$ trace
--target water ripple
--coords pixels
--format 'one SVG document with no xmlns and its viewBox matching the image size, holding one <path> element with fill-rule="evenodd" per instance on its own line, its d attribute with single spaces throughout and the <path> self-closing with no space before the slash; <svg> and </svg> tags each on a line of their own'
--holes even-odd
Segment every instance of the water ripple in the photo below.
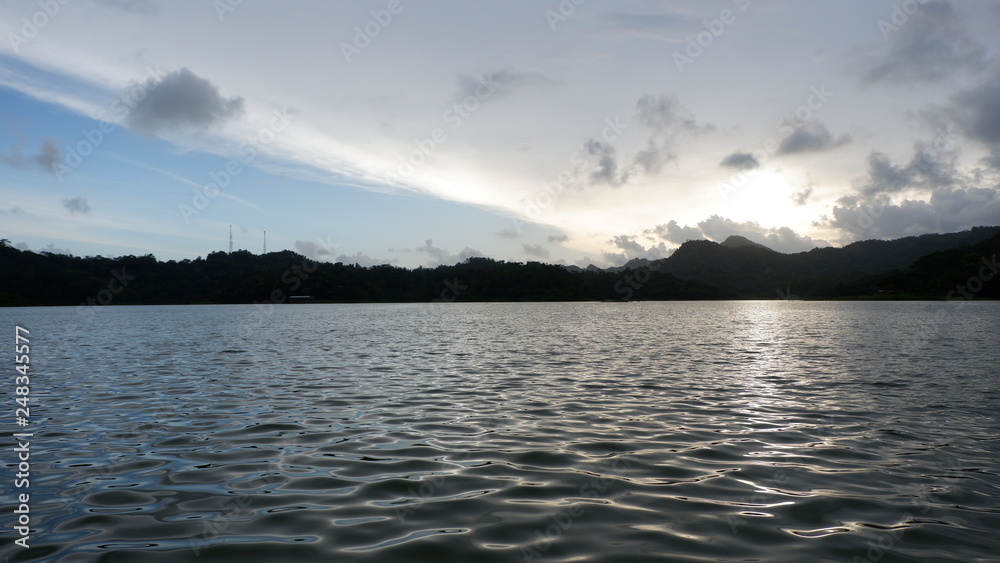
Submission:
<svg viewBox="0 0 1000 563">
<path fill-rule="evenodd" d="M 111 307 L 100 322 L 77 318 L 72 308 L 3 310 L 0 315 L 31 326 L 41 425 L 32 444 L 32 549 L 16 548 L 10 527 L 0 535 L 0 554 L 12 561 L 658 561 L 996 561 L 1000 487 L 997 358 L 979 339 L 1000 332 L 1000 303 L 969 303 L 959 316 L 944 316 L 937 340 L 921 329 L 945 303 L 632 303 L 304 306 L 276 307 L 262 323 L 254 307 Z M 0 436 L 0 447 L 11 452 L 13 439 Z M 5 479 L 0 487 L 7 499 L 14 480 Z M 83 336 L 69 328 L 89 321 Z"/>
</svg>

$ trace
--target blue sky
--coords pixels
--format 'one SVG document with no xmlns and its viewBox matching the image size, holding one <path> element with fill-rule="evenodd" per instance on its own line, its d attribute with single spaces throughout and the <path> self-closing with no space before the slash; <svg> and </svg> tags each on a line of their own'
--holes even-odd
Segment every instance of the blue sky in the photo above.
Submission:
<svg viewBox="0 0 1000 563">
<path fill-rule="evenodd" d="M 160 259 L 191 258 L 227 248 L 231 224 L 236 247 L 261 252 L 265 230 L 268 250 L 292 249 L 322 260 L 414 266 L 453 263 L 469 256 L 611 266 L 633 258 L 662 258 L 686 240 L 739 234 L 783 251 L 1000 224 L 1000 35 L 1000 4 L 940 0 L 807 2 L 784 0 L 722 0 L 710 2 L 513 2 L 498 4 L 447 2 L 160 2 L 153 0 L 54 0 L 0 3 L 5 39 L 0 45 L 0 234 L 21 248 L 87 255 L 155 254 Z"/>
</svg>

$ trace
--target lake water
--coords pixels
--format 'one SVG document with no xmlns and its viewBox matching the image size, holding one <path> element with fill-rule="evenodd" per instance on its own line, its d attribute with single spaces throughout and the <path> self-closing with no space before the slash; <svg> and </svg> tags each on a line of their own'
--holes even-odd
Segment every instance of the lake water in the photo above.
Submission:
<svg viewBox="0 0 1000 563">
<path fill-rule="evenodd" d="M 740 302 L 341 305 L 209 306 L 1 309 L 0 321 L 12 347 L 15 323 L 31 330 L 30 426 L 14 426 L 14 372 L 8 355 L 1 397 L 3 413 L 0 554 L 12 561 L 116 562 L 251 561 L 515 562 L 520 561 L 999 561 L 1000 551 L 1000 302 Z M 14 493 L 30 492 L 30 550 L 14 545 Z M 30 488 L 15 490 L 16 431 L 30 432 Z"/>
</svg>

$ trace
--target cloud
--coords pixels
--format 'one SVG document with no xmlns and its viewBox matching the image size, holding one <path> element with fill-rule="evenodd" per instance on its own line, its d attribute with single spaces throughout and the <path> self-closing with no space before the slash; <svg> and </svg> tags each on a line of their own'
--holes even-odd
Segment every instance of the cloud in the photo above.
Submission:
<svg viewBox="0 0 1000 563">
<path fill-rule="evenodd" d="M 636 123 L 651 130 L 651 135 L 647 141 L 646 148 L 636 154 L 633 165 L 649 175 L 659 173 L 663 165 L 678 158 L 672 146 L 681 134 L 695 134 L 714 130 L 713 126 L 699 123 L 688 109 L 681 104 L 673 94 L 663 94 L 659 95 L 645 95 L 637 101 L 635 115 Z"/>
<path fill-rule="evenodd" d="M 745 152 L 735 152 L 725 157 L 720 163 L 720 167 L 731 168 L 741 170 L 749 170 L 759 168 L 761 165 L 760 161 L 751 153 Z"/>
<path fill-rule="evenodd" d="M 675 134 L 681 132 L 700 132 L 715 129 L 711 126 L 699 124 L 691 113 L 671 94 L 663 94 L 659 95 L 645 95 L 636 102 L 636 122 L 658 133 L 664 133 Z"/>
<path fill-rule="evenodd" d="M 677 244 L 681 244 L 690 240 L 700 240 L 704 238 L 700 229 L 695 227 L 681 226 L 673 219 L 667 223 L 659 225 L 652 229 L 647 231 L 647 233 L 653 233 L 665 241 Z"/>
<path fill-rule="evenodd" d="M 739 235 L 768 247 L 779 252 L 791 253 L 807 251 L 817 247 L 829 246 L 828 242 L 798 234 L 788 227 L 765 227 L 754 221 L 738 222 L 716 215 L 714 215 L 698 223 L 698 227 L 707 238 L 720 242 L 732 235 Z"/>
<path fill-rule="evenodd" d="M 314 261 L 329 261 L 333 256 L 333 252 L 337 246 L 336 244 L 319 244 L 307 241 L 295 240 L 294 247 L 296 252 Z"/>
<path fill-rule="evenodd" d="M 849 142 L 851 137 L 844 135 L 835 139 L 826 127 L 820 123 L 813 121 L 804 124 L 796 128 L 790 135 L 783 139 L 778 148 L 777 154 L 784 155 L 812 152 L 824 151 L 839 147 Z"/>
<path fill-rule="evenodd" d="M 54 172 L 54 165 L 62 161 L 62 155 L 55 138 L 51 137 L 46 137 L 43 141 L 39 152 L 34 158 L 35 163 L 41 170 L 49 172 Z"/>
<path fill-rule="evenodd" d="M 160 7 L 152 0 L 94 0 L 96 3 L 115 10 L 128 13 L 142 14 L 145 15 L 158 13 Z"/>
<path fill-rule="evenodd" d="M 638 173 L 658 174 L 666 163 L 678 159 L 673 147 L 679 135 L 707 132 L 715 127 L 698 123 L 690 112 L 672 94 L 644 95 L 636 103 L 634 122 L 650 131 L 644 148 L 638 151 L 629 163 L 628 159 L 619 160 L 616 149 L 604 138 L 591 138 L 583 145 L 583 155 L 587 163 L 584 169 L 588 185 L 606 185 L 618 187 L 626 183 Z M 628 124 L 619 124 L 616 120 L 615 127 L 620 133 Z"/>
<path fill-rule="evenodd" d="M 947 106 L 930 110 L 924 115 L 933 121 L 943 120 L 958 129 L 965 138 L 982 144 L 992 153 L 987 163 L 994 168 L 1000 168 L 1000 63 L 996 63 L 986 76 L 974 87 L 957 92 L 949 101 Z"/>
<path fill-rule="evenodd" d="M 636 236 L 626 235 L 617 235 L 610 241 L 623 252 L 614 254 L 609 253 L 605 253 L 606 260 L 610 255 L 616 259 L 619 255 L 624 256 L 626 260 L 641 258 L 655 260 L 669 256 L 672 252 L 672 249 L 668 249 L 664 243 L 652 244 L 648 248 L 639 243 Z"/>
<path fill-rule="evenodd" d="M 10 214 L 14 215 L 26 213 L 22 208 L 14 206 L 8 209 L 0 209 L 0 214 Z"/>
<path fill-rule="evenodd" d="M 72 214 L 89 214 L 91 208 L 88 201 L 82 197 L 71 198 L 63 200 L 63 206 Z"/>
<path fill-rule="evenodd" d="M 793 192 L 791 195 L 791 199 L 794 205 L 799 206 L 804 206 L 807 202 L 813 191 L 813 186 L 807 186 L 800 191 Z"/>
<path fill-rule="evenodd" d="M 590 162 L 589 183 L 593 185 L 604 184 L 616 187 L 628 181 L 629 172 L 620 172 L 615 148 L 609 144 L 604 142 L 600 139 L 592 138 L 584 146 L 585 153 Z"/>
<path fill-rule="evenodd" d="M 917 10 L 901 22 L 899 17 L 879 20 L 879 26 L 888 45 L 882 54 L 861 61 L 861 80 L 863 84 L 886 83 L 917 83 L 943 80 L 960 71 L 979 71 L 986 65 L 986 52 L 982 45 L 971 39 L 970 34 L 964 23 L 948 1 L 938 0 L 925 3 L 915 3 Z"/>
<path fill-rule="evenodd" d="M 67 249 L 60 248 L 56 247 L 51 243 L 37 250 L 32 250 L 25 242 L 19 242 L 13 246 L 21 251 L 31 251 L 39 254 L 44 253 L 58 254 L 72 256 L 72 253 Z"/>
<path fill-rule="evenodd" d="M 942 187 L 933 190 L 928 201 L 905 199 L 897 203 L 890 203 L 887 198 L 867 199 L 857 196 L 848 196 L 840 198 L 832 210 L 832 217 L 824 217 L 820 224 L 842 230 L 847 238 L 857 240 L 876 238 L 890 239 L 929 233 L 955 232 L 969 229 L 973 226 L 1000 224 L 1000 191 L 990 188 L 960 188 Z"/>
<path fill-rule="evenodd" d="M 395 263 L 397 259 L 383 259 L 373 258 L 359 251 L 353 255 L 341 254 L 331 261 L 346 264 L 356 264 L 362 267 L 369 267 Z"/>
<path fill-rule="evenodd" d="M 948 138 L 940 137 L 931 142 L 918 141 L 914 145 L 912 159 L 905 165 L 895 165 L 887 154 L 876 151 L 869 152 L 866 175 L 855 180 L 855 186 L 860 194 L 866 197 L 870 197 L 882 194 L 894 194 L 907 189 L 920 188 L 931 188 L 954 185 L 964 180 L 957 168 L 958 151 Z"/>
<path fill-rule="evenodd" d="M 518 230 L 511 228 L 506 228 L 496 234 L 498 237 L 508 239 L 515 239 L 520 237 L 520 233 Z"/>
<path fill-rule="evenodd" d="M 553 243 L 561 243 L 565 242 L 569 240 L 569 236 L 565 234 L 560 233 L 558 234 L 548 235 L 548 242 Z"/>
<path fill-rule="evenodd" d="M 129 126 L 144 133 L 153 134 L 205 130 L 233 118 L 239 117 L 244 111 L 244 101 L 242 97 L 223 98 L 216 87 L 207 80 L 197 76 L 186 67 L 168 74 L 151 86 L 143 100 L 128 114 L 127 121 Z"/>
<path fill-rule="evenodd" d="M 548 250 L 538 244 L 523 244 L 522 247 L 523 252 L 527 255 L 543 259 L 549 258 L 550 254 Z"/>
<path fill-rule="evenodd" d="M 484 255 L 480 251 L 467 247 L 457 254 L 452 254 L 443 249 L 433 245 L 433 240 L 427 239 L 423 247 L 417 247 L 416 251 L 426 253 L 431 259 L 430 266 L 445 265 L 454 265 L 462 262 L 471 257 L 479 257 Z"/>
<path fill-rule="evenodd" d="M 817 225 L 839 229 L 848 241 L 876 238 L 896 238 L 935 232 L 953 232 L 966 230 L 974 226 L 1000 224 L 1000 193 L 997 189 L 997 171 L 977 169 L 970 173 L 958 168 L 959 146 L 955 135 L 942 133 L 930 141 L 914 142 L 911 159 L 904 164 L 897 164 L 886 154 L 874 151 L 869 154 L 866 174 L 854 180 L 855 193 L 840 197 L 828 216 L 823 216 Z M 980 187 L 985 182 L 995 187 Z M 981 115 L 981 119 L 988 120 L 988 115 Z"/>
<path fill-rule="evenodd" d="M 616 253 L 610 252 L 602 252 L 602 256 L 605 262 L 606 263 L 613 267 L 621 266 L 625 264 L 628 260 L 626 254 L 621 252 Z"/>
<path fill-rule="evenodd" d="M 506 69 L 485 75 L 476 76 L 463 74 L 459 74 L 459 86 L 452 98 L 453 103 L 462 103 L 470 97 L 476 98 L 480 101 L 499 95 L 501 91 L 505 94 L 517 87 L 525 87 L 535 85 L 551 85 L 557 82 L 540 73 L 520 71 L 510 69 Z"/>
<path fill-rule="evenodd" d="M 676 159 L 677 155 L 668 148 L 666 142 L 659 138 L 653 138 L 648 139 L 646 148 L 638 152 L 634 158 L 634 166 L 647 174 L 658 174 L 662 169 L 663 165 Z"/>
<path fill-rule="evenodd" d="M 24 137 L 6 154 L 0 153 L 0 161 L 12 167 L 25 169 L 33 167 L 45 172 L 54 173 L 54 165 L 62 160 L 62 155 L 56 139 L 52 137 L 45 137 L 42 142 L 38 153 L 27 158 L 22 154 L 26 143 Z"/>
</svg>

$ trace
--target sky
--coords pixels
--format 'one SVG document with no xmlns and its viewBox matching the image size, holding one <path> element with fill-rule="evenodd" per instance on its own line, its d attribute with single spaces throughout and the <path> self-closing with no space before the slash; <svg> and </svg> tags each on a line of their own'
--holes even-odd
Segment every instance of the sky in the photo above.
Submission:
<svg viewBox="0 0 1000 563">
<path fill-rule="evenodd" d="M 4 0 L 0 6 L 0 235 L 19 248 L 85 256 L 153 255 L 162 260 L 183 260 L 227 250 L 231 226 L 235 248 L 260 252 L 288 249 L 319 260 L 412 267 L 451 264 L 474 257 L 609 267 L 637 258 L 663 258 L 687 240 L 743 236 L 784 253 L 1000 223 L 1000 3 L 969 0 L 849 0 L 818 2 L 784 0 L 632 1 L 563 0 L 484 2 L 385 0 L 354 2 L 230 0 Z"/>
</svg>

